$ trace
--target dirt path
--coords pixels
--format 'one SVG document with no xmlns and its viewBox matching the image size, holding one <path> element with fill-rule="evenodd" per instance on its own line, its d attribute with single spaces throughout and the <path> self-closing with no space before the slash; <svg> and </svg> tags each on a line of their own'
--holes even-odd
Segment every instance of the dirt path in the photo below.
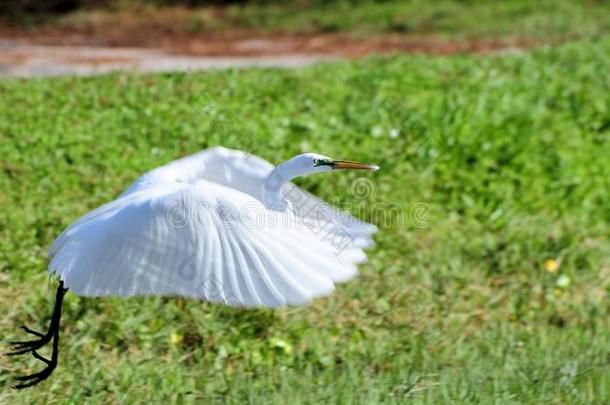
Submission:
<svg viewBox="0 0 610 405">
<path fill-rule="evenodd" d="M 279 67 L 288 68 L 308 65 L 324 58 L 329 59 L 330 55 L 321 56 L 300 54 L 250 57 L 230 56 L 202 56 L 173 54 L 161 49 L 79 46 L 64 46 L 17 44 L 0 40 L 0 77 L 17 77 L 22 78 L 40 76 L 85 75 L 100 74 L 118 70 L 145 72 L 201 70 L 259 66 L 264 67 Z"/>
<path fill-rule="evenodd" d="M 522 49 L 534 44 L 526 41 L 466 41 L 454 42 L 429 38 L 408 38 L 390 35 L 368 38 L 354 38 L 339 34 L 260 36 L 215 37 L 208 35 L 158 35 L 149 38 L 144 35 L 126 36 L 101 35 L 88 32 L 53 30 L 40 30 L 35 33 L 13 31 L 0 33 L 0 77 L 25 77 L 55 75 L 83 75 L 104 73 L 116 70 L 128 70 L 145 72 L 194 70 L 257 66 L 296 67 L 313 63 L 322 59 L 357 58 L 371 54 L 412 53 L 451 54 L 458 53 L 487 53 L 507 49 Z"/>
</svg>

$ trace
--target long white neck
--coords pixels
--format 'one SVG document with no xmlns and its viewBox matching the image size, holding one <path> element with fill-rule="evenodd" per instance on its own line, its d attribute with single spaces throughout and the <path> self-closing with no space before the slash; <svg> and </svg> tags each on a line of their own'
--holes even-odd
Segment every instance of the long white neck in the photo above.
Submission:
<svg viewBox="0 0 610 405">
<path fill-rule="evenodd" d="M 301 176 L 312 173 L 315 171 L 311 166 L 304 165 L 299 161 L 298 156 L 279 165 L 270 172 L 263 182 L 262 189 L 262 196 L 263 202 L 267 208 L 279 211 L 284 211 L 289 207 L 282 193 L 283 186 L 295 178 Z"/>
</svg>

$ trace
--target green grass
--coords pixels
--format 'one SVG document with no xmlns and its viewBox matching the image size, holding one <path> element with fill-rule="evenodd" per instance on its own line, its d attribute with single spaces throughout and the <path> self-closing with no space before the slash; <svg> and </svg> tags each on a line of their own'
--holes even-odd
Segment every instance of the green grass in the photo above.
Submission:
<svg viewBox="0 0 610 405">
<path fill-rule="evenodd" d="M 9 390 L 13 376 L 42 366 L 33 360 L 0 357 L 0 403 L 115 403 L 154 402 L 257 403 L 402 403 L 407 397 L 416 403 L 606 403 L 610 398 L 610 176 L 610 42 L 606 39 L 538 49 L 529 53 L 481 57 L 442 57 L 406 56 L 324 64 L 300 70 L 249 70 L 185 74 L 133 75 L 0 82 L 0 329 L 6 341 L 24 337 L 20 324 L 42 329 L 50 316 L 54 284 L 47 285 L 46 250 L 56 235 L 81 214 L 116 197 L 140 173 L 178 157 L 218 144 L 251 151 L 277 163 L 305 149 L 344 158 L 378 162 L 383 168 L 369 178 L 374 192 L 359 195 L 353 184 L 362 185 L 357 173 L 321 175 L 299 181 L 304 187 L 380 225 L 381 232 L 360 277 L 340 287 L 333 295 L 302 309 L 244 311 L 173 298 L 84 299 L 68 294 L 64 310 L 60 365 L 50 380 L 23 393 Z M 557 272 L 544 271 L 547 258 L 561 261 Z M 388 215 L 382 204 L 400 206 L 400 215 Z"/>
<path fill-rule="evenodd" d="M 43 23 L 73 29 L 81 29 L 86 33 L 97 32 L 102 39 L 105 33 L 125 32 L 124 37 L 137 36 L 144 30 L 154 36 L 164 33 L 189 35 L 199 33 L 221 34 L 225 33 L 272 34 L 306 34 L 330 32 L 339 32 L 358 37 L 368 37 L 372 35 L 396 34 L 410 38 L 439 39 L 457 41 L 467 39 L 489 40 L 504 39 L 527 39 L 537 41 L 560 41 L 577 38 L 587 38 L 610 32 L 610 2 L 605 0 L 500 0 L 496 1 L 474 0 L 403 1 L 393 0 L 378 2 L 368 0 L 358 1 L 327 1 L 271 2 L 267 4 L 240 4 L 221 7 L 200 7 L 190 8 L 151 6 L 151 2 L 114 0 L 113 7 L 97 9 L 85 9 L 61 16 L 45 15 L 6 15 L 4 25 L 19 25 L 34 28 Z M 4 20 L 0 16 L 0 27 Z"/>
<path fill-rule="evenodd" d="M 283 4 L 232 6 L 227 9 L 228 25 L 244 27 L 270 32 L 282 31 L 289 32 L 348 32 L 367 35 L 373 33 L 434 34 L 452 39 L 461 39 L 465 37 L 488 38 L 504 37 L 549 38 L 560 39 L 573 36 L 592 35 L 601 31 L 607 32 L 610 28 L 610 22 L 607 16 L 610 11 L 610 1 L 553 0 L 531 1 L 526 0 L 474 1 L 447 0 L 433 1 L 418 0 L 406 1 L 393 0 L 378 2 L 364 0 L 352 2 L 346 1 L 333 1 L 314 6 L 306 2 L 300 6 L 298 2 Z M 218 24 L 227 24 L 227 20 L 220 20 Z M 205 28 L 205 21 L 200 25 Z"/>
</svg>

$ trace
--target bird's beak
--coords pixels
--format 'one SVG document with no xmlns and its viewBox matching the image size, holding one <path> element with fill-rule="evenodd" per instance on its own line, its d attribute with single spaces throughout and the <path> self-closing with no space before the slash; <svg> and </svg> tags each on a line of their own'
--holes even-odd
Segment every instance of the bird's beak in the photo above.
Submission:
<svg viewBox="0 0 610 405">
<path fill-rule="evenodd" d="M 375 171 L 379 169 L 379 166 L 372 164 L 356 162 L 352 161 L 340 160 L 334 160 L 331 165 L 332 169 L 341 169 L 364 170 L 371 170 Z"/>
</svg>

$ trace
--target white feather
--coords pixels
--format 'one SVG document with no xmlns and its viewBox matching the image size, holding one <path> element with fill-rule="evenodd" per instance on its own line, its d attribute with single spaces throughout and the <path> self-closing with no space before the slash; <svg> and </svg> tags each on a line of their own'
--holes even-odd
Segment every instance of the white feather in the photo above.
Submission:
<svg viewBox="0 0 610 405">
<path fill-rule="evenodd" d="M 367 259 L 361 248 L 372 245 L 371 235 L 378 229 L 331 207 L 316 197 L 289 183 L 284 191 L 294 210 L 278 211 L 269 209 L 262 203 L 261 187 L 274 166 L 259 157 L 223 148 L 212 148 L 153 170 L 139 178 L 117 199 L 96 209 L 77 220 L 60 234 L 49 250 L 51 257 L 49 271 L 63 279 L 66 287 L 76 294 L 88 296 L 116 295 L 126 297 L 136 295 L 184 296 L 236 306 L 266 306 L 301 305 L 333 291 L 335 282 L 346 281 L 358 273 L 355 265 Z M 321 218 L 317 215 L 315 228 L 311 226 L 311 211 L 306 204 L 312 204 L 326 213 Z M 340 236 L 346 237 L 351 243 L 341 249 L 332 240 Z M 295 191 L 302 193 L 297 201 Z"/>
</svg>

